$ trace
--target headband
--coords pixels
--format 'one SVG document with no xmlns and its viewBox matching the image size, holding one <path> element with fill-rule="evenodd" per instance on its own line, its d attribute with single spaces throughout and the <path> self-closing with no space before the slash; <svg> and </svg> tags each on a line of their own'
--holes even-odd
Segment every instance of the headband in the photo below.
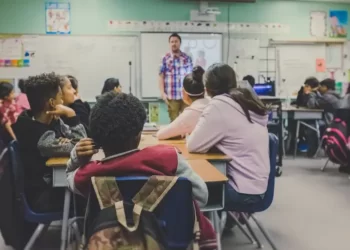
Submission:
<svg viewBox="0 0 350 250">
<path fill-rule="evenodd" d="M 204 92 L 202 92 L 198 94 L 193 94 L 189 93 L 184 89 L 186 88 L 183 88 L 184 92 L 190 96 L 196 97 L 194 96 L 200 96 L 204 94 Z"/>
</svg>

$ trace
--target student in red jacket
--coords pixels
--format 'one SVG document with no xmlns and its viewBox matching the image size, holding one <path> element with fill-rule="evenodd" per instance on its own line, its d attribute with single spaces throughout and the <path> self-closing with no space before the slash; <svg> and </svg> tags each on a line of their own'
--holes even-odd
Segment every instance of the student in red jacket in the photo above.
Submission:
<svg viewBox="0 0 350 250">
<path fill-rule="evenodd" d="M 91 177 L 96 176 L 157 175 L 178 176 L 187 177 L 192 183 L 192 190 L 194 199 L 201 207 L 206 204 L 208 197 L 208 192 L 207 187 L 203 180 L 194 172 L 185 159 L 177 151 L 174 147 L 167 145 L 159 145 L 148 147 L 142 150 L 138 149 L 144 124 L 146 120 L 146 112 L 141 102 L 134 96 L 122 93 L 109 92 L 101 96 L 91 112 L 90 123 L 90 131 L 92 139 L 82 139 L 71 153 L 71 157 L 67 167 L 69 185 L 72 190 L 85 196 L 88 194 L 91 183 Z M 214 231 L 210 223 L 199 210 L 197 205 L 200 228 L 201 226 L 201 237 L 199 243 L 202 249 L 216 249 L 216 240 Z M 102 147 L 106 157 L 100 161 L 90 161 L 91 157 L 99 147 Z"/>
</svg>

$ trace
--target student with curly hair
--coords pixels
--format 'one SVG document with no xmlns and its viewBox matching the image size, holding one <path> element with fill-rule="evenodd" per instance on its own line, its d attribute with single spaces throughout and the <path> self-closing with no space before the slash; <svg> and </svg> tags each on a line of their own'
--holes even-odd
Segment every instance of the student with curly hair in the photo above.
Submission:
<svg viewBox="0 0 350 250">
<path fill-rule="evenodd" d="M 50 157 L 61 156 L 68 156 L 74 147 L 75 143 L 86 136 L 85 129 L 72 109 L 62 105 L 62 93 L 60 84 L 63 78 L 53 73 L 29 77 L 26 83 L 26 92 L 30 104 L 31 110 L 25 111 L 20 115 L 17 121 L 13 126 L 19 145 L 21 157 L 24 164 L 24 179 L 25 191 L 30 205 L 33 210 L 37 212 L 62 211 L 63 207 L 64 189 L 56 188 L 52 188 L 52 170 L 46 166 L 46 162 Z M 59 117 L 66 117 L 66 125 Z"/>
<path fill-rule="evenodd" d="M 92 139 L 84 139 L 80 141 L 72 152 L 70 160 L 67 165 L 68 181 L 70 188 L 76 192 L 86 196 L 88 195 L 92 176 L 120 176 L 137 175 L 141 176 L 152 175 L 183 176 L 192 182 L 192 190 L 194 198 L 201 206 L 206 204 L 208 197 L 208 192 L 207 187 L 203 180 L 195 173 L 183 157 L 173 146 L 165 145 L 159 145 L 153 146 L 140 150 L 138 148 L 141 138 L 141 134 L 146 120 L 146 112 L 141 102 L 134 96 L 122 93 L 116 93 L 112 91 L 101 96 L 96 104 L 92 109 L 90 121 L 90 131 Z M 212 246 L 216 244 L 215 234 L 210 223 L 198 210 L 200 224 L 202 227 L 201 236 L 202 244 L 207 244 Z M 96 149 L 102 147 L 106 157 L 100 161 L 90 161 L 92 155 L 96 153 Z"/>
</svg>

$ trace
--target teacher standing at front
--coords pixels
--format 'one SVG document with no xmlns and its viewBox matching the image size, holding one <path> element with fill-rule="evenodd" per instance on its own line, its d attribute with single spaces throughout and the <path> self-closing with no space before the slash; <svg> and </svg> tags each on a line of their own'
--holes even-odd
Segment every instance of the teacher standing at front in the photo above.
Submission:
<svg viewBox="0 0 350 250">
<path fill-rule="evenodd" d="M 191 73 L 193 68 L 192 61 L 190 57 L 180 50 L 181 42 L 181 37 L 176 33 L 172 33 L 169 37 L 168 41 L 170 46 L 171 52 L 168 52 L 162 59 L 159 75 L 160 77 L 159 83 L 159 87 L 162 98 L 167 105 L 168 109 L 169 116 L 171 121 L 175 120 L 177 117 L 183 110 L 186 106 L 182 99 L 183 95 L 182 93 L 183 83 L 184 78 L 187 74 Z"/>
</svg>

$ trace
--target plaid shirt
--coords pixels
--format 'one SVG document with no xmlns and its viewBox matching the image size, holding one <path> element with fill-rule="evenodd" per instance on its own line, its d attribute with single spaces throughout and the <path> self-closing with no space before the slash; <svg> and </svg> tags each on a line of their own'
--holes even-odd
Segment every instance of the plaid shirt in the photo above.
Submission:
<svg viewBox="0 0 350 250">
<path fill-rule="evenodd" d="M 182 52 L 181 51 L 179 56 L 175 56 L 171 53 L 168 53 L 163 57 L 161 65 L 159 74 L 164 74 L 164 91 L 170 100 L 178 100 L 182 99 L 182 90 L 184 77 L 192 72 L 193 65 L 192 60 L 189 56 Z"/>
<path fill-rule="evenodd" d="M 10 102 L 2 100 L 0 100 L 0 113 L 1 125 L 3 125 L 9 122 L 10 124 L 14 124 L 16 121 L 19 114 L 18 111 L 18 107 L 15 101 Z"/>
</svg>

